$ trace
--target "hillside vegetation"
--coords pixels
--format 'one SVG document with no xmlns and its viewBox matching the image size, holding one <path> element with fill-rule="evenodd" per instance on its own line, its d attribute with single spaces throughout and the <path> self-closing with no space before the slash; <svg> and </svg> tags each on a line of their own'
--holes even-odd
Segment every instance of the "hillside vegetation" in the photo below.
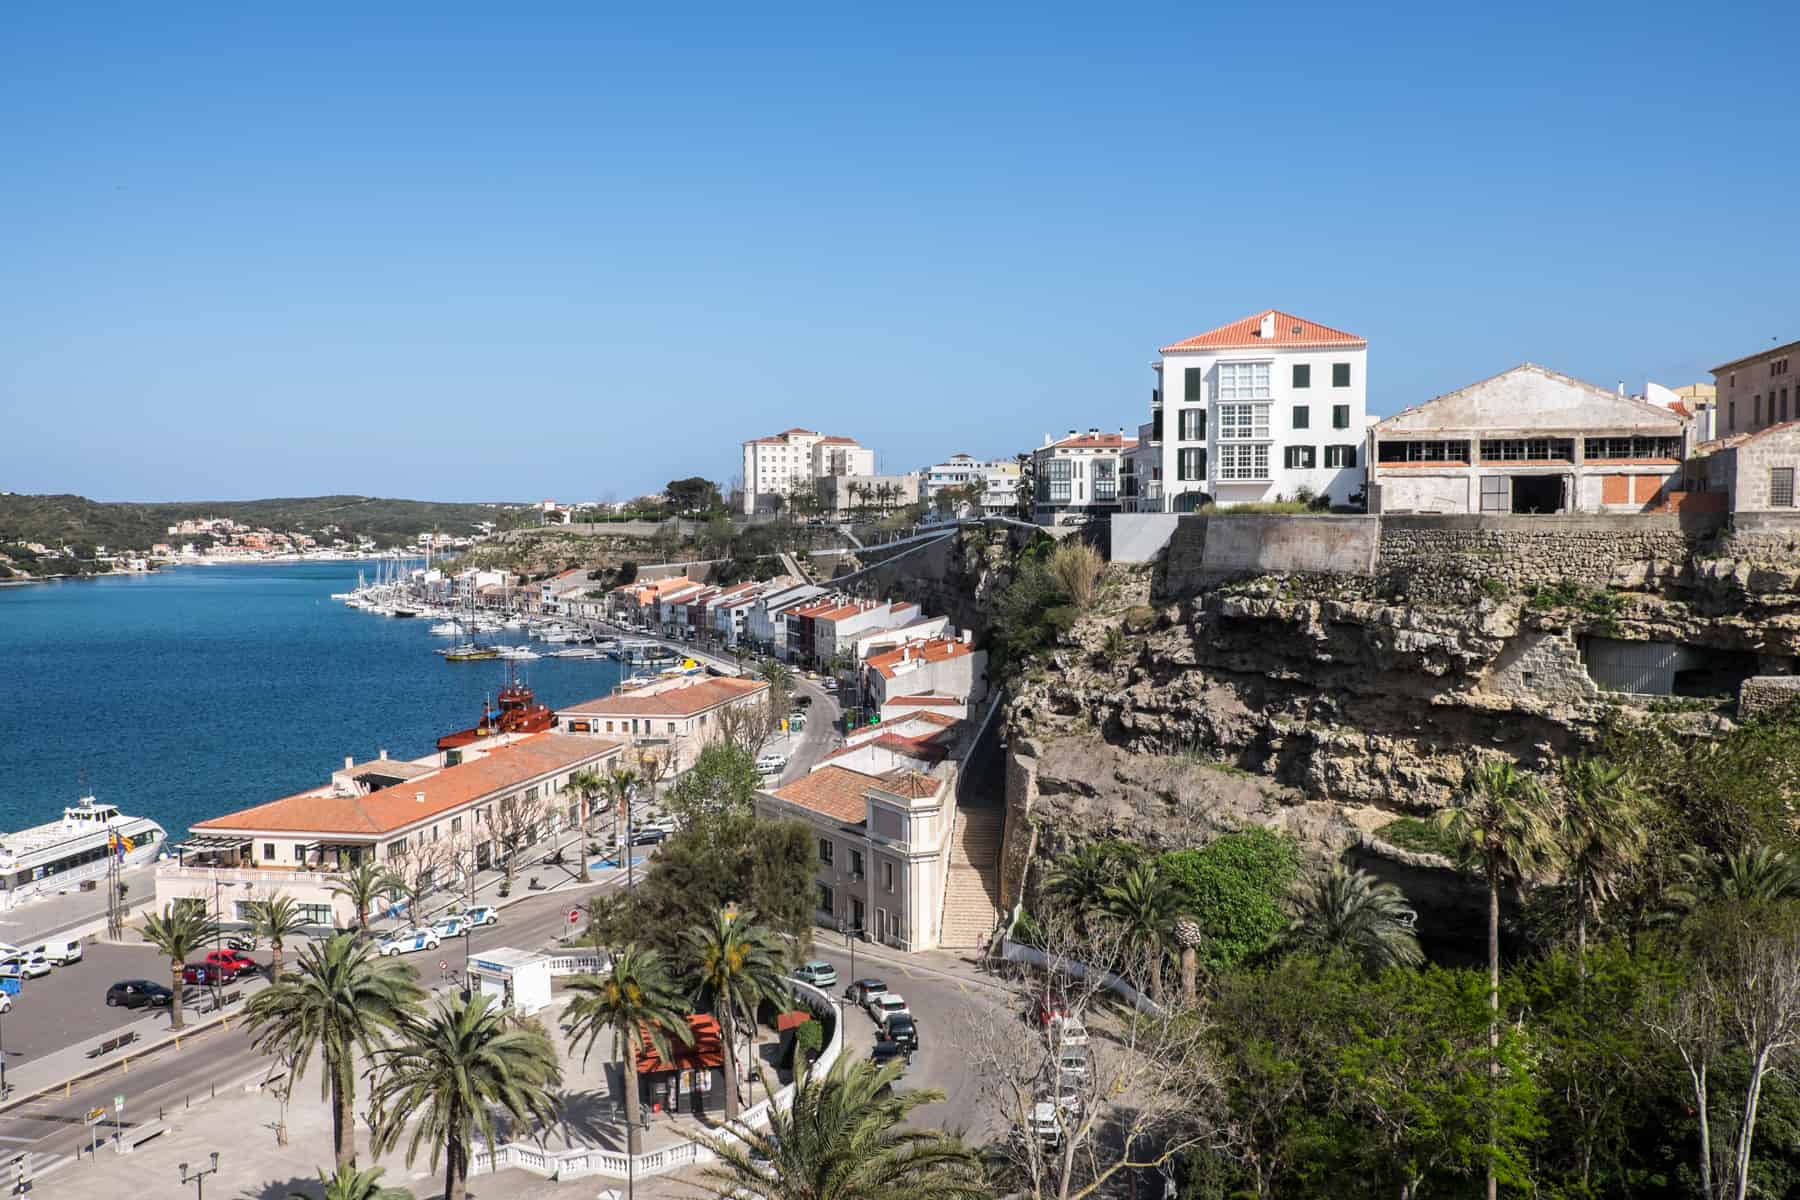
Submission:
<svg viewBox="0 0 1800 1200">
<path fill-rule="evenodd" d="M 434 529 L 457 535 L 473 534 L 477 521 L 505 523 L 517 514 L 496 504 L 431 502 L 348 495 L 232 501 L 189 501 L 151 504 L 98 502 L 76 495 L 11 495 L 0 496 L 0 543 L 36 542 L 46 545 L 104 545 L 110 550 L 147 550 L 156 542 L 169 540 L 168 527 L 190 517 L 221 517 L 278 531 L 313 532 L 332 524 L 347 541 L 357 534 L 367 535 L 384 545 L 407 541 Z"/>
</svg>

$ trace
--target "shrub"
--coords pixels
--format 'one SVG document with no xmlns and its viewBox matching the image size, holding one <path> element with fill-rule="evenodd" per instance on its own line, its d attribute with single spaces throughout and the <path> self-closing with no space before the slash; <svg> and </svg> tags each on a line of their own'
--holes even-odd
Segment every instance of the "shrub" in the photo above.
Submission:
<svg viewBox="0 0 1800 1200">
<path fill-rule="evenodd" d="M 1083 612 L 1091 606 L 1098 592 L 1099 584 L 1105 570 L 1105 561 L 1094 547 L 1084 542 L 1067 541 L 1057 547 L 1049 561 L 1050 572 L 1075 609 Z"/>
<path fill-rule="evenodd" d="M 1155 609 L 1147 605 L 1134 605 L 1126 610 L 1122 620 L 1123 629 L 1134 634 L 1147 632 L 1155 626 L 1158 615 Z"/>
<path fill-rule="evenodd" d="M 1183 896 L 1185 906 L 1202 929 L 1201 959 L 1213 972 L 1232 968 L 1267 949 L 1288 925 L 1284 899 L 1298 874 L 1299 852 L 1290 837 L 1259 827 L 1223 835 L 1203 848 L 1165 853 L 1159 860 L 1159 870 Z"/>
<path fill-rule="evenodd" d="M 1388 822 L 1375 831 L 1376 836 L 1396 847 L 1415 853 L 1432 853 L 1453 857 L 1456 851 L 1455 843 L 1436 823 L 1404 815 Z"/>
</svg>

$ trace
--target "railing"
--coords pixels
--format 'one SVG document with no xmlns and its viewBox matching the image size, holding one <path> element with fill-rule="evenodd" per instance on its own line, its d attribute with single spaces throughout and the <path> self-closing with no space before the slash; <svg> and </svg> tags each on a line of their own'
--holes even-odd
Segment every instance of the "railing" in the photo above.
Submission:
<svg viewBox="0 0 1800 1200">
<path fill-rule="evenodd" d="M 609 956 L 598 954 L 572 954 L 568 955 L 553 956 L 550 960 L 550 974 L 554 977 L 582 974 L 609 974 L 613 966 Z"/>
<path fill-rule="evenodd" d="M 595 1148 L 580 1148 L 557 1153 L 529 1143 L 511 1142 L 490 1148 L 477 1148 L 472 1157 L 472 1170 L 492 1172 L 513 1166 L 558 1181 L 598 1175 L 613 1178 L 645 1177 L 664 1174 L 693 1165 L 712 1161 L 717 1157 L 709 1147 L 691 1140 L 634 1156 Z M 834 1012 L 832 1036 L 808 1071 L 814 1078 L 828 1072 L 843 1052 L 844 1033 L 842 1015 L 827 992 L 793 979 L 790 986 L 808 998 L 808 1006 L 821 1016 Z M 786 1107 L 792 1100 L 797 1084 L 791 1084 L 740 1114 L 737 1127 L 746 1130 L 766 1127 L 772 1106 Z M 729 1139 L 741 1137 L 727 1127 L 714 1136 Z M 571 960 L 594 956 L 565 956 Z"/>
</svg>

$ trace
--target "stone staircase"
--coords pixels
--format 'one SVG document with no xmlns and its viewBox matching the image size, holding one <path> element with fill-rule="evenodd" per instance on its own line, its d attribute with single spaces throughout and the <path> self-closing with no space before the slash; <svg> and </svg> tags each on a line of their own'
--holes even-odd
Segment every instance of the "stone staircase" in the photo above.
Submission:
<svg viewBox="0 0 1800 1200">
<path fill-rule="evenodd" d="M 968 807 L 957 809 L 957 825 L 951 851 L 940 942 L 945 949 L 984 948 L 999 922 L 999 869 L 1004 813 L 1001 807 Z"/>
</svg>

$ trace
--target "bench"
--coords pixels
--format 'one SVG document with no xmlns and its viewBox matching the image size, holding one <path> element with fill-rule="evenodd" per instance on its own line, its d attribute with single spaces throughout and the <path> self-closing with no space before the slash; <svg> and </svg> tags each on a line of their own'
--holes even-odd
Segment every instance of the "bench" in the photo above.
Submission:
<svg viewBox="0 0 1800 1200">
<path fill-rule="evenodd" d="M 86 1056 L 91 1059 L 99 1057 L 135 1042 L 137 1038 L 137 1033 L 132 1031 L 107 1039 L 88 1052 Z"/>
<path fill-rule="evenodd" d="M 115 1145 L 115 1153 L 121 1155 L 129 1154 L 144 1144 L 168 1132 L 169 1128 L 165 1121 L 159 1119 L 140 1125 L 127 1126 L 116 1134 Z"/>
</svg>

